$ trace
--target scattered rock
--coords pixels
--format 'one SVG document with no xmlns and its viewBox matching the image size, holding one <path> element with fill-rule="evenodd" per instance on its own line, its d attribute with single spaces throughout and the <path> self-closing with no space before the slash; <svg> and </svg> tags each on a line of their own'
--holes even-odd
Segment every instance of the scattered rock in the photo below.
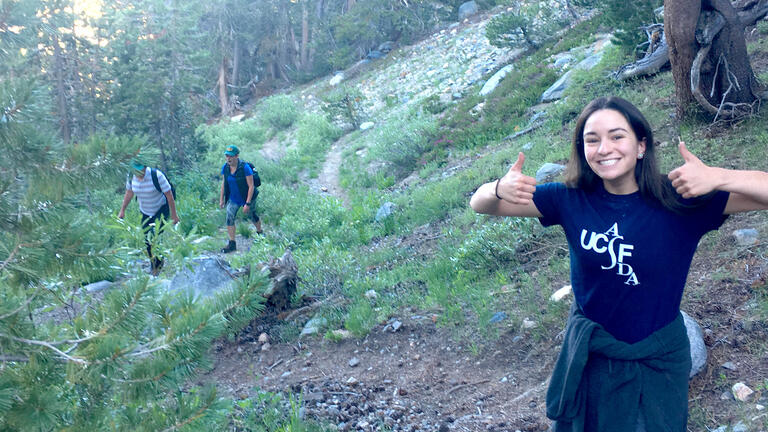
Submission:
<svg viewBox="0 0 768 432">
<path fill-rule="evenodd" d="M 376 124 L 373 122 L 367 121 L 369 122 L 364 122 L 359 126 L 360 130 L 364 130 L 363 131 L 367 130 L 371 128 Z"/>
<path fill-rule="evenodd" d="M 231 122 L 240 122 L 245 116 L 244 114 L 240 114 L 238 115 L 232 116 L 230 119 Z"/>
<path fill-rule="evenodd" d="M 397 331 L 401 328 L 403 324 L 399 320 L 395 320 L 391 325 L 392 329 L 392 332 L 396 332 Z"/>
<path fill-rule="evenodd" d="M 381 222 L 388 218 L 392 216 L 397 205 L 391 202 L 390 202 L 386 202 L 381 205 L 376 214 L 375 219 L 376 222 Z"/>
<path fill-rule="evenodd" d="M 491 318 L 489 321 L 489 324 L 492 324 L 500 322 L 508 318 L 507 314 L 503 312 L 496 312 Z"/>
<path fill-rule="evenodd" d="M 550 296 L 550 300 L 553 301 L 558 302 L 560 301 L 567 296 L 571 295 L 572 293 L 572 286 L 570 285 L 565 285 Z"/>
<path fill-rule="evenodd" d="M 743 383 L 740 382 L 733 385 L 732 390 L 733 395 L 735 399 L 744 402 L 746 402 L 749 398 L 749 397 L 755 392 Z"/>
<path fill-rule="evenodd" d="M 737 369 L 736 365 L 733 363 L 729 361 L 724 363 L 720 366 L 722 367 L 729 370 L 736 371 Z"/>
<path fill-rule="evenodd" d="M 261 347 L 261 351 L 267 351 L 271 348 L 271 344 L 267 342 L 268 343 L 264 343 Z"/>
<path fill-rule="evenodd" d="M 87 285 L 82 288 L 87 292 L 90 293 L 100 292 L 109 288 L 113 285 L 113 282 L 102 280 L 104 281 L 95 282 Z"/>
<path fill-rule="evenodd" d="M 366 291 L 364 295 L 367 299 L 371 300 L 375 300 L 378 298 L 378 294 L 377 293 L 375 290 L 371 289 L 371 290 Z"/>
<path fill-rule="evenodd" d="M 751 246 L 757 244 L 758 240 L 758 230 L 749 228 L 751 229 L 741 229 L 733 231 L 733 236 L 739 246 Z"/>
<path fill-rule="evenodd" d="M 351 386 L 355 386 L 359 384 L 359 382 L 355 377 L 351 377 L 347 379 L 346 384 Z"/>
<path fill-rule="evenodd" d="M 351 333 L 347 330 L 343 329 L 336 329 L 338 330 L 334 330 L 331 332 L 333 336 L 337 338 L 342 340 L 347 339 L 351 337 Z"/>
<path fill-rule="evenodd" d="M 329 82 L 330 86 L 335 86 L 341 83 L 344 79 L 344 75 L 342 72 L 338 72 L 333 76 Z"/>
<path fill-rule="evenodd" d="M 356 357 L 354 357 L 349 360 L 348 365 L 351 367 L 355 367 L 359 365 L 360 364 L 360 360 Z"/>
<path fill-rule="evenodd" d="M 305 336 L 315 334 L 319 332 L 321 328 L 327 325 L 327 320 L 322 317 L 316 316 L 309 320 L 305 325 L 301 332 L 301 336 Z"/>
<path fill-rule="evenodd" d="M 267 343 L 269 340 L 269 338 L 267 334 L 262 332 L 259 336 L 258 338 L 258 342 L 262 344 Z"/>
<path fill-rule="evenodd" d="M 522 328 L 525 329 L 531 329 L 537 327 L 537 323 L 535 321 L 531 320 L 528 318 L 524 318 L 522 322 Z"/>
</svg>

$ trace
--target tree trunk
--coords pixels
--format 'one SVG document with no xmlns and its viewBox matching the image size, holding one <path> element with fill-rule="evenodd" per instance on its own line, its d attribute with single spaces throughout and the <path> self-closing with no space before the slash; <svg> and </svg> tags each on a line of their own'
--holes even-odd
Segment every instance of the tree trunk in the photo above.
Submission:
<svg viewBox="0 0 768 432">
<path fill-rule="evenodd" d="M 710 5 L 726 19 L 726 25 L 715 38 L 712 44 L 712 48 L 706 60 L 713 69 L 706 72 L 702 70 L 701 88 L 704 94 L 709 96 L 709 89 L 715 87 L 715 97 L 707 99 L 715 106 L 719 106 L 722 100 L 735 103 L 750 103 L 755 100 L 751 90 L 751 84 L 755 79 L 750 63 L 746 47 L 745 34 L 745 28 L 729 0 L 712 0 Z M 726 62 L 731 75 L 723 68 L 727 67 L 722 61 Z M 730 89 L 732 83 L 739 83 Z M 704 4 L 709 3 L 705 0 Z"/>
<path fill-rule="evenodd" d="M 349 12 L 354 5 L 355 5 L 356 1 L 357 0 L 347 0 L 346 7 L 346 12 Z"/>
<path fill-rule="evenodd" d="M 227 78 L 226 57 L 222 57 L 221 63 L 220 64 L 218 78 L 219 96 L 221 112 L 221 116 L 225 116 L 229 114 L 228 103 L 227 82 Z"/>
<path fill-rule="evenodd" d="M 309 14 L 307 4 L 305 1 L 302 5 L 302 32 L 300 52 L 300 62 L 301 70 L 306 72 L 309 68 L 308 56 L 309 34 L 310 34 L 309 25 Z"/>
<path fill-rule="evenodd" d="M 732 117 L 753 111 L 755 102 L 759 100 L 762 92 L 749 62 L 744 33 L 747 25 L 753 24 L 768 13 L 768 0 L 751 1 L 738 11 L 729 0 L 665 0 L 665 28 L 676 91 L 677 112 L 680 118 L 685 115 L 688 107 L 694 100 L 708 112 L 717 116 Z"/>
<path fill-rule="evenodd" d="M 233 86 L 239 86 L 240 67 L 241 59 L 241 51 L 239 41 L 239 39 L 236 35 L 233 39 L 233 63 L 231 81 Z"/>
<path fill-rule="evenodd" d="M 56 84 L 57 105 L 59 113 L 60 130 L 63 141 L 68 144 L 71 140 L 71 135 L 69 113 L 67 105 L 66 92 L 64 77 L 65 68 L 63 56 L 58 37 L 54 35 L 52 39 L 54 51 L 54 72 Z"/>
<path fill-rule="evenodd" d="M 690 72 L 697 49 L 695 38 L 696 25 L 701 7 L 701 0 L 664 0 L 664 23 L 673 78 L 675 85 L 676 111 L 679 119 L 684 116 L 687 108 L 694 100 L 690 85 Z"/>
</svg>

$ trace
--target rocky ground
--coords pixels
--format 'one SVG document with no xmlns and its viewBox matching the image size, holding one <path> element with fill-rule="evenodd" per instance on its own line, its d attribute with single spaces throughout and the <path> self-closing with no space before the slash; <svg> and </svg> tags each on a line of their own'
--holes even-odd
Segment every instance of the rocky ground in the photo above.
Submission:
<svg viewBox="0 0 768 432">
<path fill-rule="evenodd" d="M 345 431 L 546 431 L 549 425 L 544 413 L 544 402 L 548 380 L 563 335 L 556 331 L 543 337 L 515 328 L 509 328 L 477 353 L 468 346 L 472 341 L 459 341 L 447 330 L 437 325 L 436 314 L 409 309 L 380 324 L 362 339 L 340 334 L 340 341 L 334 342 L 316 334 L 287 343 L 277 342 L 279 325 L 291 320 L 306 320 L 302 313 L 285 312 L 279 315 L 269 312 L 253 322 L 233 341 L 219 341 L 214 349 L 215 367 L 202 381 L 215 379 L 224 391 L 236 398 L 253 397 L 259 390 L 291 393 L 303 396 L 305 416 L 323 421 Z M 709 354 L 706 370 L 691 380 L 690 393 L 691 432 L 741 423 L 749 431 L 765 430 L 768 400 L 765 388 L 768 381 L 768 355 L 764 349 L 768 334 L 764 319 L 755 316 L 752 307 L 757 297 L 765 297 L 768 277 L 768 259 L 757 253 L 764 245 L 745 247 L 736 244 L 731 232 L 756 222 L 748 214 L 731 218 L 709 241 L 715 244 L 702 249 L 695 259 L 683 308 L 702 325 Z M 756 392 L 745 401 L 737 401 L 732 394 L 732 385 L 742 382 Z"/>
</svg>

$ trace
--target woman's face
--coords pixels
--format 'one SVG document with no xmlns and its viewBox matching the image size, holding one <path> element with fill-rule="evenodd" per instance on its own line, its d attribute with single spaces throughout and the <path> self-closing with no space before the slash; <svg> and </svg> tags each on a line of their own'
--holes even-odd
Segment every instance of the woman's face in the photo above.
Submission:
<svg viewBox="0 0 768 432">
<path fill-rule="evenodd" d="M 618 111 L 611 109 L 603 109 L 594 112 L 586 121 L 583 133 L 584 151 L 586 161 L 595 174 L 603 180 L 604 187 L 608 192 L 616 194 L 628 194 L 639 190 L 634 174 L 634 169 L 639 159 L 645 151 L 645 140 L 638 140 L 633 130 L 624 116 Z"/>
</svg>

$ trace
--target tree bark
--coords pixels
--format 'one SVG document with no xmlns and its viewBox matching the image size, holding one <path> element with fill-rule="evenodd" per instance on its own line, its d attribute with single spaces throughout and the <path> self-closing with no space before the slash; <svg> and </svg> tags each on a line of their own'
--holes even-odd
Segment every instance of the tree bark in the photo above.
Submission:
<svg viewBox="0 0 768 432">
<path fill-rule="evenodd" d="M 664 23 L 673 78 L 675 85 L 676 112 L 679 119 L 685 115 L 687 108 L 694 100 L 690 85 L 690 72 L 697 49 L 695 38 L 696 25 L 701 8 L 701 0 L 664 0 Z"/>
<path fill-rule="evenodd" d="M 239 38 L 235 35 L 233 42 L 233 63 L 231 81 L 234 86 L 239 86 L 240 67 L 241 57 L 241 51 L 239 42 Z"/>
<path fill-rule="evenodd" d="M 302 5 L 302 32 L 300 52 L 300 64 L 302 71 L 306 72 L 309 68 L 308 56 L 309 34 L 310 34 L 309 23 L 309 14 L 308 7 L 306 1 Z"/>
<path fill-rule="evenodd" d="M 218 77 L 219 99 L 220 101 L 221 115 L 224 116 L 229 114 L 228 104 L 227 79 L 227 67 L 226 69 L 227 58 L 223 56 L 220 64 Z"/>
<path fill-rule="evenodd" d="M 665 0 L 665 29 L 676 92 L 677 113 L 680 118 L 685 115 L 691 102 L 695 101 L 707 111 L 717 116 L 734 117 L 753 110 L 752 105 L 759 100 L 764 89 L 760 88 L 750 64 L 745 41 L 745 27 L 754 23 L 768 13 L 768 0 L 758 0 L 749 2 L 738 11 L 729 0 Z"/>
</svg>

